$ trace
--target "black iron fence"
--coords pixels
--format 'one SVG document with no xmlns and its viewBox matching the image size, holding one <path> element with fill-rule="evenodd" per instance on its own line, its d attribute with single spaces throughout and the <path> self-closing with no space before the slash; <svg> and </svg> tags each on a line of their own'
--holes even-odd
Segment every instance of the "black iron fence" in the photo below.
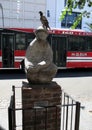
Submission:
<svg viewBox="0 0 92 130">
<path fill-rule="evenodd" d="M 76 102 L 73 98 L 68 95 L 67 93 L 63 92 L 62 95 L 62 103 L 61 108 L 62 106 L 61 119 L 61 130 L 79 130 L 80 115 L 80 109 L 81 105 L 80 107 L 80 102 Z"/>
<path fill-rule="evenodd" d="M 79 130 L 80 114 L 80 102 L 77 102 L 71 97 L 66 93 L 62 91 L 62 101 L 61 105 L 52 106 L 48 106 L 40 107 L 42 106 L 31 108 L 25 108 L 27 109 L 22 108 L 21 102 L 17 104 L 16 95 L 15 90 L 20 87 L 17 87 L 13 86 L 13 95 L 11 97 L 10 105 L 8 109 L 8 116 L 9 126 L 9 130 L 24 130 L 25 127 L 29 127 L 33 126 L 33 130 L 38 130 L 38 127 L 37 126 L 39 122 L 39 120 L 37 120 L 37 111 L 44 111 L 44 116 L 43 114 L 42 119 L 44 122 L 44 130 L 48 130 L 47 124 L 48 120 L 48 112 L 54 108 L 55 110 L 55 121 L 54 119 L 55 123 L 55 130 Z M 23 116 L 22 116 L 25 111 L 29 111 L 29 110 L 33 112 L 34 112 L 34 122 L 31 122 L 31 124 L 27 126 L 24 124 L 23 123 Z M 59 120 L 57 112 L 58 109 L 61 109 L 61 121 Z M 60 127 L 59 129 L 59 122 L 61 122 Z"/>
</svg>

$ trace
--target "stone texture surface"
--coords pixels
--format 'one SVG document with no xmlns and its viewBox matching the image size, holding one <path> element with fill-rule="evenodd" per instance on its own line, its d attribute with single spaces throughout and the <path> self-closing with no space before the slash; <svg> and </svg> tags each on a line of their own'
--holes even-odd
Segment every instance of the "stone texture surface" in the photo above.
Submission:
<svg viewBox="0 0 92 130">
<path fill-rule="evenodd" d="M 31 42 L 26 51 L 25 60 L 25 70 L 27 78 L 30 83 L 50 83 L 55 76 L 55 75 L 57 72 L 57 66 L 52 62 L 53 58 L 53 53 L 51 48 L 47 40 L 46 39 L 48 35 L 48 34 L 47 30 L 46 30 L 42 28 L 38 28 L 35 33 L 36 34 L 36 38 Z"/>
<path fill-rule="evenodd" d="M 60 86 L 55 82 L 51 82 L 50 84 L 41 84 L 37 85 L 33 84 L 33 85 L 26 83 L 23 84 L 22 91 L 22 103 L 24 111 L 23 112 L 23 123 L 24 125 L 23 130 L 35 130 L 33 129 L 42 130 L 46 130 L 44 129 L 53 130 L 60 130 L 61 110 L 61 103 L 62 91 Z"/>
</svg>

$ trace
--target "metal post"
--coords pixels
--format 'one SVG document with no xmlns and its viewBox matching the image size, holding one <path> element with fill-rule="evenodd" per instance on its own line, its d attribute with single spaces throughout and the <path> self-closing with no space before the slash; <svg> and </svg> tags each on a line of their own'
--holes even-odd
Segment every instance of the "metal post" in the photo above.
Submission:
<svg viewBox="0 0 92 130">
<path fill-rule="evenodd" d="M 1 3 L 0 2 L 0 7 L 2 11 L 2 19 L 3 29 L 4 27 L 4 18 L 3 7 Z"/>
<path fill-rule="evenodd" d="M 16 128 L 16 120 L 15 107 L 15 86 L 12 86 L 13 96 L 13 100 L 12 98 L 13 102 L 12 106 L 13 110 L 13 128 L 17 129 Z"/>
<path fill-rule="evenodd" d="M 69 96 L 67 94 L 66 98 L 67 96 L 67 100 L 66 113 L 66 130 L 68 130 L 68 116 L 69 112 L 68 114 L 69 110 L 68 112 L 69 106 L 68 107 L 69 103 Z"/>
<path fill-rule="evenodd" d="M 8 121 L 9 125 L 8 123 L 9 130 L 10 130 L 14 129 L 12 127 L 12 111 L 10 107 L 8 107 Z"/>
<path fill-rule="evenodd" d="M 75 120 L 75 130 L 79 130 L 79 126 L 80 118 L 80 103 L 78 102 L 76 102 L 76 107 Z"/>
</svg>

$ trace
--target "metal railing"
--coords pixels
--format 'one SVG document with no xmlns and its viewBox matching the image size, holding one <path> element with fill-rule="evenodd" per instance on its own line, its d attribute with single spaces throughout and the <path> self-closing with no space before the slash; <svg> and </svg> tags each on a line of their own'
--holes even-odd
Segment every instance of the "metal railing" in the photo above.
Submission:
<svg viewBox="0 0 92 130">
<path fill-rule="evenodd" d="M 38 121 L 37 118 L 37 111 L 43 111 L 44 115 L 43 115 L 41 120 L 45 121 L 44 122 L 44 126 L 43 130 L 48 130 L 48 113 L 50 109 L 54 108 L 55 110 L 55 130 L 79 130 L 80 114 L 80 102 L 77 102 L 71 97 L 66 93 L 62 91 L 62 97 L 61 95 L 62 100 L 62 104 L 61 105 L 51 106 L 43 106 L 42 108 L 42 106 L 31 108 L 27 108 L 25 109 L 21 107 L 16 107 L 16 102 L 15 89 L 18 87 L 13 86 L 13 95 L 11 97 L 10 105 L 8 109 L 8 116 L 9 126 L 9 130 L 24 130 L 25 127 L 33 127 L 33 130 L 38 130 L 39 119 Z M 24 122 L 23 124 L 24 117 L 23 114 L 25 111 L 29 111 L 29 110 L 33 112 L 34 112 L 34 118 L 33 123 L 31 120 L 30 125 L 26 126 Z M 57 111 L 60 107 L 61 115 L 60 119 L 57 113 Z M 61 122 L 60 126 L 59 128 L 59 122 Z M 17 123 L 21 122 L 20 123 L 20 124 Z M 20 117 L 18 116 L 21 115 Z M 61 121 L 60 120 L 61 117 Z"/>
<path fill-rule="evenodd" d="M 68 93 L 63 92 L 62 95 L 62 104 L 61 108 L 62 106 L 61 119 L 61 130 L 79 130 L 80 115 L 80 109 L 81 105 L 80 107 L 80 102 L 75 101 L 72 97 L 67 94 Z"/>
</svg>

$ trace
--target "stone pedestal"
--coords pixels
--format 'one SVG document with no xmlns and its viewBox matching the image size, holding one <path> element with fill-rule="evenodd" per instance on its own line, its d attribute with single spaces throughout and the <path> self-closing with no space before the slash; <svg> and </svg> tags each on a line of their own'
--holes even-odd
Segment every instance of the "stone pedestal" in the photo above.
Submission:
<svg viewBox="0 0 92 130">
<path fill-rule="evenodd" d="M 49 84 L 34 84 L 32 85 L 27 83 L 23 83 L 22 90 L 22 105 L 24 110 L 23 111 L 23 130 L 60 130 L 60 126 L 61 110 L 61 97 L 62 93 L 61 88 L 56 82 L 52 82 Z"/>
</svg>

